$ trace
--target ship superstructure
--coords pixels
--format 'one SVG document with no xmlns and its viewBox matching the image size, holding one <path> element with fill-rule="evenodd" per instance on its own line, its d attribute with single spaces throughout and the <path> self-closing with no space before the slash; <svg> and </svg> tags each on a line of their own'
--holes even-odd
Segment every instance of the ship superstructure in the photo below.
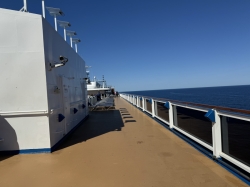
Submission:
<svg viewBox="0 0 250 187">
<path fill-rule="evenodd" d="M 0 54 L 0 83 L 1 87 L 0 92 L 0 151 L 11 151 L 24 153 L 35 152 L 50 152 L 57 144 L 62 139 L 88 115 L 85 62 L 54 28 L 40 15 L 28 13 L 26 7 L 23 7 L 24 12 L 2 9 L 0 9 L 0 16 L 4 24 L 0 28 L 0 39 L 1 43 Z M 49 12 L 54 11 L 60 14 L 61 9 L 50 9 Z"/>
<path fill-rule="evenodd" d="M 87 77 L 87 81 L 86 79 L 87 85 L 87 91 L 88 95 L 93 96 L 99 94 L 103 95 L 107 95 L 114 94 L 114 88 L 112 86 L 108 86 L 106 80 L 105 81 L 104 76 L 103 74 L 102 80 L 98 80 L 94 75 L 94 77 L 92 81 L 89 75 L 90 71 L 86 71 Z"/>
</svg>

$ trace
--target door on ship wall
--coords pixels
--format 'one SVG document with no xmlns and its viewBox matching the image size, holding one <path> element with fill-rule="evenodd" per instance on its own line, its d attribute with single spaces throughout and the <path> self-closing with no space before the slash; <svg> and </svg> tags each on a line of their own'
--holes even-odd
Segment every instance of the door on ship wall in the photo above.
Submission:
<svg viewBox="0 0 250 187">
<path fill-rule="evenodd" d="M 68 78 L 62 77 L 61 76 L 61 81 L 62 95 L 61 100 L 62 100 L 61 102 L 63 106 L 63 110 L 65 118 L 63 121 L 64 121 L 63 126 L 64 124 L 64 131 L 65 133 L 63 134 L 67 134 L 70 130 L 70 91 L 69 82 Z"/>
<path fill-rule="evenodd" d="M 85 108 L 83 109 L 84 111 L 83 113 L 85 118 L 87 115 L 88 102 L 87 101 L 87 87 L 85 82 L 83 82 L 81 83 L 82 97 L 82 102 L 85 106 Z"/>
</svg>

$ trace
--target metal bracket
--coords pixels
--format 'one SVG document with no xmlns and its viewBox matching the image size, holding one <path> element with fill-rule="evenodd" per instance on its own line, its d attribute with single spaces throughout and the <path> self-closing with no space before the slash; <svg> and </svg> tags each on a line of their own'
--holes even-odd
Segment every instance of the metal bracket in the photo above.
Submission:
<svg viewBox="0 0 250 187">
<path fill-rule="evenodd" d="M 165 108 L 170 109 L 170 103 L 168 102 L 167 101 L 164 105 Z"/>
<path fill-rule="evenodd" d="M 215 113 L 213 109 L 210 109 L 205 115 L 206 119 L 207 118 L 212 122 L 216 122 L 215 117 Z"/>
<path fill-rule="evenodd" d="M 54 88 L 54 93 L 60 93 L 60 89 L 56 86 Z"/>
</svg>

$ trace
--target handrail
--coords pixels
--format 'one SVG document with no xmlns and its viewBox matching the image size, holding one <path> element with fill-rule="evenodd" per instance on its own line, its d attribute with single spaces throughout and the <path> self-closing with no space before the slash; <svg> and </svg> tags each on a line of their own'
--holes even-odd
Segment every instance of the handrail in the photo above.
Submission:
<svg viewBox="0 0 250 187">
<path fill-rule="evenodd" d="M 46 110 L 39 110 L 35 111 L 36 110 L 32 111 L 12 111 L 4 112 L 0 112 L 0 116 L 10 116 L 25 115 L 33 115 L 44 114 L 48 114 L 48 111 Z"/>
<path fill-rule="evenodd" d="M 163 98 L 159 98 L 147 96 L 127 94 L 121 93 L 121 97 L 123 98 L 136 107 L 142 109 L 143 112 L 147 112 L 151 116 L 158 119 L 169 127 L 169 129 L 174 130 L 186 136 L 195 142 L 208 149 L 212 151 L 213 159 L 218 160 L 222 158 L 226 160 L 240 168 L 245 172 L 243 172 L 237 169 L 240 174 L 249 180 L 249 176 L 244 176 L 246 171 L 250 175 L 250 160 L 243 160 L 238 154 L 234 154 L 229 152 L 229 130 L 232 134 L 232 129 L 230 130 L 227 125 L 237 123 L 232 120 L 227 120 L 227 117 L 236 119 L 237 120 L 241 120 L 240 124 L 247 124 L 249 128 L 250 117 L 249 119 L 250 112 L 249 110 L 245 110 L 233 108 L 210 105 L 197 103 L 179 101 Z M 205 117 L 211 122 L 207 123 L 205 119 L 205 127 L 200 126 L 203 133 L 201 133 L 199 137 L 197 134 L 193 134 L 192 130 L 183 128 L 185 125 L 184 119 L 189 119 L 182 116 L 178 116 L 178 109 L 181 115 L 183 111 L 175 106 L 179 106 L 183 108 L 189 108 L 186 110 L 194 110 L 198 111 L 202 109 L 206 113 Z M 165 107 L 168 112 L 164 112 L 158 113 L 158 106 L 155 105 L 156 102 L 170 102 L 170 104 Z M 153 101 L 151 107 L 152 111 L 148 111 L 146 105 L 145 99 L 149 99 Z M 211 143 L 207 143 L 207 136 L 204 140 L 201 136 L 205 133 L 211 133 Z M 199 113 L 197 119 L 201 120 L 201 117 L 204 117 L 204 113 Z M 245 128 L 240 128 L 238 133 L 241 132 L 246 132 Z M 192 120 L 196 119 L 196 116 L 191 115 Z M 142 102 L 137 99 L 138 97 L 142 97 Z M 243 133 L 244 138 L 249 135 Z M 162 115 L 166 115 L 167 121 L 165 119 Z M 189 114 L 184 112 L 184 116 Z M 248 151 L 245 146 L 244 150 Z M 197 122 L 201 124 L 201 121 Z M 198 126 L 192 126 L 196 128 Z M 235 146 L 238 148 L 238 145 Z"/>
<path fill-rule="evenodd" d="M 242 113 L 245 114 L 250 115 L 250 110 L 247 110 L 232 108 L 219 106 L 204 104 L 199 103 L 187 102 L 182 101 L 174 100 L 163 98 L 150 97 L 150 96 L 137 95 L 137 96 L 142 97 L 151 98 L 155 100 L 167 101 L 181 104 L 197 106 L 211 109 L 215 109 L 219 111 L 226 111 L 238 113 Z"/>
</svg>

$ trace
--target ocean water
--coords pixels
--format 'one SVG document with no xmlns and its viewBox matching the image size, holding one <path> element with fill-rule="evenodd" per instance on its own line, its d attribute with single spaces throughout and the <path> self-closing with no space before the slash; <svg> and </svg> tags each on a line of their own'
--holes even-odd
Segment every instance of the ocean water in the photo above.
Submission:
<svg viewBox="0 0 250 187">
<path fill-rule="evenodd" d="M 250 110 L 250 85 L 246 85 L 242 86 L 234 86 L 212 87 L 198 88 L 176 89 L 156 90 L 140 91 L 136 91 L 124 92 L 122 93 L 127 93 L 136 95 L 140 95 L 159 98 L 164 98 L 172 100 L 184 101 L 189 102 L 204 104 L 234 108 Z"/>
</svg>

